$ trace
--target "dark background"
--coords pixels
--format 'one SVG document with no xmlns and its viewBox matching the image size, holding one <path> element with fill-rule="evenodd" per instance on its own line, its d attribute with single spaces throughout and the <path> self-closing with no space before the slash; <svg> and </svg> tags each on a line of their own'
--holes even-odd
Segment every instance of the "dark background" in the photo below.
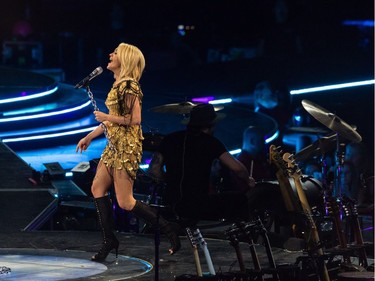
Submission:
<svg viewBox="0 0 375 281">
<path fill-rule="evenodd" d="M 0 4 L 0 39 L 3 44 L 11 42 L 39 42 L 43 49 L 39 60 L 17 61 L 17 56 L 2 60 L 4 65 L 30 69 L 47 68 L 59 68 L 65 72 L 65 82 L 74 84 L 99 65 L 106 67 L 109 53 L 122 41 L 137 45 L 143 52 L 146 58 L 146 70 L 141 82 L 145 93 L 149 95 L 164 95 L 187 99 L 198 96 L 212 95 L 250 98 L 255 84 L 261 80 L 272 80 L 286 85 L 290 90 L 295 89 L 370 79 L 374 79 L 374 2 L 370 0 L 351 1 L 329 0 L 285 0 L 288 14 L 284 22 L 277 25 L 273 11 L 276 1 L 264 0 L 183 0 L 177 1 L 157 0 L 153 1 L 139 0 L 120 1 L 110 0 L 2 0 Z M 368 86 L 293 97 L 292 102 L 295 107 L 299 106 L 301 99 L 306 98 L 337 114 L 348 123 L 355 124 L 369 147 L 373 149 L 374 117 L 373 86 Z M 106 72 L 101 76 L 109 82 L 93 84 L 96 94 L 104 96 L 112 79 L 111 74 Z M 184 36 L 178 33 L 177 27 L 181 24 L 189 27 Z M 259 49 L 261 41 L 266 41 L 266 48 Z M 358 22 L 348 24 L 349 20 Z"/>
</svg>

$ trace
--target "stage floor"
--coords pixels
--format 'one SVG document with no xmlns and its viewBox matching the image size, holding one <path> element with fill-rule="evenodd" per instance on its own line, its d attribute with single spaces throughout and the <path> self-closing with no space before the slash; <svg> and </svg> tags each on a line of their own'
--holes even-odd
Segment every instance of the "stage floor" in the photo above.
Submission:
<svg viewBox="0 0 375 281">
<path fill-rule="evenodd" d="M 0 274 L 0 280 L 104 280 L 153 280 L 157 277 L 161 280 L 174 280 L 176 276 L 187 274 L 196 274 L 195 264 L 191 245 L 186 237 L 181 236 L 182 248 L 174 255 L 168 255 L 167 250 L 169 245 L 165 237 L 161 236 L 159 248 L 159 264 L 156 277 L 155 259 L 156 249 L 153 234 L 116 233 L 120 242 L 118 263 L 116 263 L 114 252 L 108 256 L 106 262 L 100 263 L 91 262 L 90 258 L 101 246 L 101 237 L 99 232 L 65 231 L 61 232 L 53 231 L 34 231 L 32 232 L 23 232 L 0 234 L 1 245 L 0 252 L 0 265 L 12 269 L 9 274 Z M 214 267 L 217 272 L 226 272 L 239 270 L 236 255 L 234 250 L 227 240 L 206 238 L 207 246 L 211 256 Z M 293 263 L 301 253 L 297 252 L 289 252 L 275 247 L 274 256 L 278 263 Z M 263 245 L 255 245 L 261 264 L 268 268 L 267 258 Z M 252 261 L 247 243 L 241 245 L 246 264 L 250 269 Z M 199 249 L 201 258 L 202 270 L 208 273 L 208 269 L 203 252 Z"/>
<path fill-rule="evenodd" d="M 186 274 L 196 275 L 196 270 L 192 246 L 186 236 L 181 236 L 182 248 L 174 255 L 168 255 L 167 250 L 169 245 L 165 237 L 161 236 L 159 248 L 155 248 L 155 236 L 151 234 L 116 233 L 120 242 L 119 255 L 117 264 L 114 253 L 110 254 L 105 262 L 101 263 L 91 262 L 90 257 L 101 247 L 101 237 L 99 232 L 93 231 L 34 231 L 32 232 L 0 233 L 1 246 L 0 251 L 0 267 L 4 266 L 10 269 L 10 273 L 0 275 L 0 280 L 29 280 L 33 281 L 58 280 L 135 280 L 139 281 L 160 280 L 174 280 L 178 276 Z M 226 239 L 212 238 L 215 233 L 220 235 L 220 231 L 207 229 L 201 231 L 210 254 L 216 274 L 239 271 L 239 265 L 235 250 Z M 272 252 L 274 259 L 278 265 L 287 264 L 294 264 L 299 257 L 303 256 L 302 252 L 272 247 Z M 264 245 L 255 243 L 255 250 L 258 256 L 262 269 L 270 268 L 267 254 Z M 241 242 L 239 245 L 246 268 L 254 268 L 248 243 Z M 198 251 L 203 272 L 210 272 L 203 250 L 198 247 Z M 158 266 L 155 262 L 156 252 L 159 256 Z M 373 259 L 369 259 L 369 264 L 373 264 Z"/>
</svg>

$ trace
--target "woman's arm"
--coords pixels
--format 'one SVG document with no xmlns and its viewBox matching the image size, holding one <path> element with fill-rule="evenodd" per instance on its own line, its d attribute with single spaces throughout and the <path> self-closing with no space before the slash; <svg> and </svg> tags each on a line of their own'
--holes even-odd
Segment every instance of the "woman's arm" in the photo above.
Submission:
<svg viewBox="0 0 375 281">
<path fill-rule="evenodd" d="M 79 141 L 76 147 L 76 152 L 80 151 L 82 154 L 82 151 L 85 151 L 89 146 L 92 140 L 102 134 L 103 134 L 104 130 L 102 126 L 98 126 L 91 132 Z"/>
</svg>

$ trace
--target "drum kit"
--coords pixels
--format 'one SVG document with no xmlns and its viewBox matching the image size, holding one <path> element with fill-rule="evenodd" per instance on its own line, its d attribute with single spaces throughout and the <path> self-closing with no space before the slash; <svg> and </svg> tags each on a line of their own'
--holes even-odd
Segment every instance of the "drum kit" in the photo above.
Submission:
<svg viewBox="0 0 375 281">
<path fill-rule="evenodd" d="M 343 259 L 340 265 L 341 269 L 345 273 L 351 272 L 349 276 L 358 278 L 357 274 L 365 272 L 369 269 L 366 253 L 365 244 L 363 240 L 362 233 L 356 209 L 356 201 L 342 193 L 341 172 L 344 163 L 345 149 L 345 142 L 359 143 L 363 140 L 360 134 L 356 131 L 356 127 L 348 124 L 336 115 L 308 100 L 302 100 L 302 105 L 306 111 L 318 121 L 332 131 L 333 133 L 319 139 L 296 154 L 295 159 L 299 161 L 304 161 L 313 157 L 320 156 L 322 164 L 323 184 L 323 191 L 322 196 L 324 203 L 325 215 L 332 219 L 337 238 L 333 249 L 327 249 L 326 254 L 334 256 L 338 255 L 342 255 Z M 324 167 L 324 159 L 326 154 L 332 150 L 336 150 L 335 176 L 333 180 L 333 189 L 327 182 L 326 167 Z M 346 230 L 350 230 L 354 244 L 349 244 L 347 238 L 349 238 L 348 233 L 343 231 L 342 228 L 344 217 L 346 217 Z M 354 256 L 358 257 L 358 264 L 353 264 L 350 259 Z M 357 280 L 369 280 L 367 279 L 354 279 Z"/>
<path fill-rule="evenodd" d="M 302 100 L 302 106 L 310 115 L 332 132 L 304 148 L 294 155 L 295 162 L 303 162 L 312 158 L 320 157 L 323 164 L 324 159 L 328 153 L 336 150 L 335 177 L 333 181 L 336 192 L 336 194 L 331 193 L 331 187 L 327 183 L 326 167 L 322 168 L 323 189 L 320 190 L 323 203 L 323 207 L 326 215 L 332 211 L 334 205 L 324 204 L 328 202 L 338 203 L 341 209 L 338 218 L 342 219 L 343 215 L 346 211 L 342 209 L 343 205 L 347 203 L 344 199 L 341 193 L 340 173 L 344 162 L 344 154 L 343 150 L 346 142 L 358 143 L 362 141 L 362 137 L 357 131 L 355 126 L 351 126 L 335 114 L 320 106 L 308 100 Z M 151 108 L 149 111 L 157 113 L 174 114 L 181 115 L 186 119 L 192 108 L 199 104 L 186 101 L 179 103 L 167 104 Z M 149 150 L 155 149 L 157 145 L 161 142 L 163 136 L 158 134 L 149 134 L 145 133 L 145 142 Z M 260 113 L 253 112 L 256 116 L 252 119 L 258 122 L 257 126 L 263 124 L 269 123 L 268 116 L 264 116 Z M 221 106 L 216 106 L 214 110 L 218 111 L 224 108 Z M 367 261 L 362 260 L 361 263 L 365 265 Z M 362 244 L 362 257 L 364 253 Z M 310 192 L 307 189 L 307 194 Z"/>
<path fill-rule="evenodd" d="M 308 100 L 302 100 L 302 106 L 308 113 L 332 132 L 299 151 L 294 156 L 295 162 L 302 162 L 320 156 L 324 164 L 324 157 L 330 152 L 336 149 L 337 153 L 337 170 L 336 189 L 340 190 L 340 176 L 341 166 L 343 162 L 343 140 L 351 142 L 361 142 L 362 138 L 356 130 L 356 127 L 348 124 L 337 115 L 318 105 Z M 192 108 L 199 104 L 188 101 L 166 104 L 154 107 L 148 110 L 151 112 L 166 114 L 182 115 L 185 120 L 187 118 Z M 255 111 L 249 118 L 249 124 L 261 127 L 273 132 L 275 131 L 276 122 L 266 115 Z M 145 132 L 143 144 L 145 151 L 154 151 L 165 136 L 157 132 Z M 215 111 L 220 111 L 225 107 L 214 105 Z M 323 179 L 328 176 L 325 175 L 326 167 L 323 167 Z"/>
<path fill-rule="evenodd" d="M 317 156 L 321 156 L 321 160 L 323 167 L 323 181 L 327 178 L 326 172 L 328 167 L 324 167 L 325 163 L 324 159 L 327 153 L 333 150 L 336 150 L 335 187 L 335 192 L 338 197 L 341 197 L 341 181 L 340 183 L 342 166 L 344 161 L 344 156 L 345 141 L 356 143 L 362 142 L 362 138 L 356 130 L 356 127 L 348 124 L 335 114 L 330 112 L 324 108 L 308 100 L 302 100 L 302 105 L 306 111 L 318 121 L 332 131 L 333 133 L 319 139 L 310 145 L 299 151 L 295 156 L 296 161 L 303 161 Z"/>
</svg>

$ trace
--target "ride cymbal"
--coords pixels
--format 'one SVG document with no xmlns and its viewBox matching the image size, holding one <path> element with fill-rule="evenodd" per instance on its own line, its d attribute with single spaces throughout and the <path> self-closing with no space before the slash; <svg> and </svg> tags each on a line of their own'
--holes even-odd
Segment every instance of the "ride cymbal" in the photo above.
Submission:
<svg viewBox="0 0 375 281">
<path fill-rule="evenodd" d="M 357 142 L 357 143 L 362 141 L 362 137 L 355 131 L 355 129 L 340 118 L 335 114 L 330 112 L 327 110 L 310 101 L 306 100 L 302 100 L 302 105 L 308 113 L 312 115 L 315 119 L 342 137 L 348 140 L 353 142 Z"/>
</svg>

